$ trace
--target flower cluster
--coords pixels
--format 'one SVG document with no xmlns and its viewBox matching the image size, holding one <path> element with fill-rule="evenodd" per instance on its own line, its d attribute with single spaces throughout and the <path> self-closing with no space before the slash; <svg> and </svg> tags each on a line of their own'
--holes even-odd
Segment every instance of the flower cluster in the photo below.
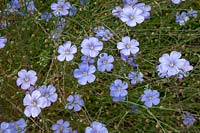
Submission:
<svg viewBox="0 0 200 133">
<path fill-rule="evenodd" d="M 35 118 L 36 117 L 40 114 L 41 110 L 41 108 L 45 108 L 48 107 L 53 103 L 57 101 L 58 96 L 56 92 L 56 88 L 53 86 L 52 85 L 46 86 L 42 85 L 44 86 L 40 86 L 35 89 L 36 88 L 30 88 L 33 89 L 29 91 L 24 98 L 23 103 L 25 107 L 24 114 L 28 117 L 32 116 L 33 117 Z"/>
<path fill-rule="evenodd" d="M 151 6 L 147 5 L 146 5 L 143 3 L 138 3 L 138 0 L 123 0 L 124 4 L 123 8 L 119 6 L 118 6 L 114 8 L 116 9 L 112 10 L 112 14 L 120 19 L 128 25 L 128 26 L 133 27 L 137 25 L 138 24 L 142 23 L 144 20 L 149 18 L 150 16 Z"/>
<path fill-rule="evenodd" d="M 113 34 L 109 31 L 111 30 L 107 29 L 103 26 L 98 26 L 100 27 L 96 27 L 93 29 L 94 33 L 96 33 L 95 37 L 96 36 L 98 39 L 99 37 L 103 40 L 101 41 L 106 41 L 110 40 L 113 36 Z"/>
<path fill-rule="evenodd" d="M 3 133 L 25 133 L 27 124 L 26 123 L 24 119 L 22 118 L 17 121 L 11 122 L 10 123 L 4 122 L 0 123 L 0 132 Z"/>
<path fill-rule="evenodd" d="M 67 106 L 65 107 L 70 110 L 73 109 L 75 109 L 73 110 L 77 112 L 80 111 L 82 106 L 84 106 L 84 101 L 82 100 L 80 95 L 78 94 L 73 95 L 75 96 L 72 95 L 68 96 L 67 100 L 68 102 Z"/>
<path fill-rule="evenodd" d="M 195 10 L 189 10 L 187 11 L 183 11 L 179 14 L 176 14 L 176 22 L 180 24 L 178 25 L 182 25 L 180 26 L 185 25 L 186 22 L 189 21 L 190 17 L 195 17 L 195 19 L 198 15 L 198 12 Z"/>
<path fill-rule="evenodd" d="M 123 101 L 124 101 L 126 96 L 127 96 L 128 92 L 127 90 L 128 86 L 128 83 L 126 82 L 122 82 L 122 81 L 118 79 L 113 82 L 115 83 L 111 83 L 110 88 L 110 96 L 112 96 L 114 102 Z"/>
<path fill-rule="evenodd" d="M 189 71 L 193 70 L 193 68 L 190 64 L 186 59 L 180 59 L 181 55 L 181 53 L 176 51 L 172 51 L 169 56 L 169 54 L 163 54 L 162 57 L 159 58 L 159 62 L 162 63 L 158 65 L 157 68 L 158 73 L 160 77 L 169 77 L 177 75 L 179 79 L 180 78 L 187 77 Z"/>
</svg>

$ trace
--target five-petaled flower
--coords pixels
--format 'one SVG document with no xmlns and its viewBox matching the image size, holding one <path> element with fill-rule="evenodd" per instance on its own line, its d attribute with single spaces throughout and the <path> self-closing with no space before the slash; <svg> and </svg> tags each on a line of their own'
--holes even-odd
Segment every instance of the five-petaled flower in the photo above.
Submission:
<svg viewBox="0 0 200 133">
<path fill-rule="evenodd" d="M 75 94 L 74 96 L 72 95 L 68 96 L 67 100 L 68 102 L 67 107 L 66 105 L 67 109 L 72 110 L 70 109 L 75 109 L 73 110 L 77 112 L 80 111 L 82 106 L 84 106 L 84 102 L 79 94 Z"/>
<path fill-rule="evenodd" d="M 28 89 L 30 86 L 31 85 L 35 85 L 35 84 L 37 80 L 36 72 L 32 70 L 26 71 L 28 70 L 23 69 L 18 72 L 18 76 L 19 76 L 16 81 L 18 87 L 19 86 L 21 85 L 21 88 L 24 90 Z"/>
<path fill-rule="evenodd" d="M 130 37 L 126 36 L 127 37 L 122 37 L 122 42 L 118 42 L 117 44 L 117 48 L 119 49 L 121 54 L 128 56 L 132 54 L 133 55 L 135 55 L 139 50 L 140 49 L 136 46 L 139 46 L 139 42 L 137 40 L 133 39 L 131 41 Z"/>
<path fill-rule="evenodd" d="M 82 47 L 81 52 L 85 55 L 92 57 L 96 57 L 103 48 L 103 44 L 102 42 L 98 40 L 99 39 L 95 37 L 92 37 L 88 38 L 87 40 L 87 38 L 82 41 L 81 46 Z"/>
<path fill-rule="evenodd" d="M 54 124 L 53 124 L 51 129 L 55 132 L 53 133 L 72 133 L 72 128 L 70 127 L 70 123 L 67 121 L 63 121 L 65 120 L 61 119 L 59 120 Z"/>
<path fill-rule="evenodd" d="M 91 123 L 90 126 L 91 127 L 87 127 L 85 130 L 85 133 L 108 133 L 108 131 L 105 124 L 100 123 L 100 122 L 95 121 Z"/>
<path fill-rule="evenodd" d="M 127 25 L 131 27 L 133 27 L 137 25 L 137 23 L 139 24 L 143 22 L 145 19 L 143 15 L 143 10 L 142 10 L 139 8 L 133 8 L 129 6 L 126 7 L 125 8 L 124 6 L 123 11 L 120 15 L 120 19 L 124 22 L 126 22 Z"/>
<path fill-rule="evenodd" d="M 26 94 L 25 98 L 23 99 L 23 103 L 25 107 L 26 105 L 24 112 L 24 114 L 28 117 L 32 116 L 33 118 L 37 117 L 40 113 L 41 112 L 41 108 L 45 108 L 47 105 L 47 99 L 44 97 L 42 97 L 40 91 L 36 90 L 32 92 L 30 96 L 30 94 Z"/>
<path fill-rule="evenodd" d="M 64 16 L 68 15 L 69 11 L 70 7 L 71 9 L 71 4 L 69 2 L 65 2 L 65 1 L 60 0 L 56 3 L 52 3 L 51 5 L 51 9 L 52 9 L 55 16 Z"/>
<path fill-rule="evenodd" d="M 131 72 L 131 74 L 130 72 L 128 76 L 131 80 L 131 84 L 135 84 L 134 85 L 139 82 L 140 83 L 144 82 L 143 81 L 143 74 L 140 72 Z"/>
<path fill-rule="evenodd" d="M 109 72 L 109 70 L 110 72 L 113 67 L 113 64 L 112 64 L 114 61 L 114 59 L 112 55 L 108 55 L 107 53 L 103 53 L 99 55 L 99 59 L 97 61 L 97 66 L 98 70 L 102 72 L 107 71 Z"/>
<path fill-rule="evenodd" d="M 153 107 L 151 106 L 154 105 L 158 105 L 160 103 L 160 99 L 159 96 L 160 98 L 160 93 L 156 90 L 154 90 L 148 89 L 144 91 L 144 94 L 142 94 L 141 99 L 142 103 L 143 101 L 146 107 L 147 106 L 149 108 Z"/>
<path fill-rule="evenodd" d="M 41 93 L 41 96 L 45 97 L 47 101 L 47 103 L 46 107 L 49 107 L 51 104 L 52 103 L 57 101 L 58 95 L 56 92 L 56 88 L 52 85 L 47 85 L 49 86 L 42 85 L 44 86 L 39 86 L 38 89 Z"/>
<path fill-rule="evenodd" d="M 182 113 L 182 118 L 184 126 L 185 125 L 193 125 L 195 121 L 194 117 L 191 113 L 187 112 L 183 114 Z"/>
<path fill-rule="evenodd" d="M 76 45 L 72 45 L 71 47 L 71 41 L 66 41 L 64 44 L 64 45 L 59 46 L 58 51 L 58 53 L 61 55 L 57 56 L 57 59 L 60 61 L 65 61 L 63 60 L 70 61 L 74 58 L 74 57 L 73 53 L 74 55 L 77 51 L 77 49 Z"/>
<path fill-rule="evenodd" d="M 22 118 L 17 121 L 11 122 L 9 127 L 11 131 L 11 133 L 25 133 L 26 129 L 25 128 L 27 125 L 26 121 Z"/>
<path fill-rule="evenodd" d="M 79 69 L 75 69 L 74 72 L 74 77 L 77 78 L 78 78 L 78 83 L 81 85 L 86 85 L 88 81 L 90 83 L 91 83 L 95 81 L 96 77 L 93 73 L 97 70 L 96 69 L 94 65 L 90 65 L 86 63 L 83 63 L 79 64 Z"/>
<path fill-rule="evenodd" d="M 128 83 L 126 82 L 122 82 L 122 81 L 118 79 L 113 82 L 115 83 L 111 83 L 110 88 L 110 96 L 114 97 L 113 98 L 114 103 L 115 102 L 120 101 L 124 101 L 126 96 L 128 93 L 127 89 L 128 87 Z"/>
</svg>

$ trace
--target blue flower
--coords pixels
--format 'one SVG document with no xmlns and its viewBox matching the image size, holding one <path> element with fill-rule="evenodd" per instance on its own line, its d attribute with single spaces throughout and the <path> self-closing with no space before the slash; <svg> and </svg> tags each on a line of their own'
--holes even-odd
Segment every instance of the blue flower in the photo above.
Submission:
<svg viewBox="0 0 200 133">
<path fill-rule="evenodd" d="M 170 0 L 175 4 L 180 4 L 182 2 L 180 1 L 184 1 L 186 0 Z"/>
<path fill-rule="evenodd" d="M 18 12 L 21 6 L 18 0 L 11 0 L 7 5 L 7 7 L 10 13 L 11 12 Z"/>
<path fill-rule="evenodd" d="M 58 53 L 61 55 L 57 56 L 57 59 L 60 61 L 65 61 L 63 60 L 70 61 L 74 58 L 74 55 L 77 51 L 77 49 L 76 45 L 72 45 L 71 47 L 71 41 L 66 41 L 63 45 L 59 46 L 58 51 Z"/>
<path fill-rule="evenodd" d="M 145 106 L 148 106 L 146 107 L 151 108 L 153 104 L 154 105 L 158 105 L 160 103 L 160 99 L 159 96 L 160 98 L 160 93 L 156 90 L 155 90 L 148 89 L 143 92 L 145 93 L 141 95 L 141 101 L 144 102 Z"/>
<path fill-rule="evenodd" d="M 134 56 L 135 55 L 127 56 L 123 54 L 121 54 L 121 59 L 126 62 L 130 64 L 130 65 L 134 67 L 138 67 L 139 65 L 135 63 Z"/>
<path fill-rule="evenodd" d="M 129 6 L 133 7 L 138 1 L 139 0 L 123 0 L 124 6 Z"/>
<path fill-rule="evenodd" d="M 11 131 L 11 133 L 25 133 L 26 129 L 25 128 L 27 125 L 24 119 L 22 118 L 17 121 L 11 122 L 9 127 Z"/>
<path fill-rule="evenodd" d="M 85 130 L 85 133 L 108 133 L 108 131 L 105 125 L 105 124 L 100 123 L 100 122 L 95 121 L 91 123 L 89 128 L 88 126 Z"/>
<path fill-rule="evenodd" d="M 43 12 L 41 16 L 41 19 L 46 21 L 47 22 L 52 18 L 52 14 L 48 12 Z"/>
<path fill-rule="evenodd" d="M 146 3 L 137 3 L 139 4 L 135 4 L 133 8 L 138 8 L 142 10 L 143 11 L 141 15 L 146 19 L 150 18 L 150 16 L 151 6 L 147 5 L 144 4 Z"/>
<path fill-rule="evenodd" d="M 52 103 L 56 102 L 58 97 L 58 94 L 56 92 L 56 88 L 52 85 L 47 85 L 49 86 L 42 85 L 44 86 L 39 86 L 38 89 L 41 93 L 41 96 L 46 98 L 47 102 L 46 108 L 47 106 L 48 108 L 51 104 Z"/>
<path fill-rule="evenodd" d="M 188 72 L 192 70 L 193 70 L 193 66 L 190 65 L 190 62 L 184 59 L 183 58 L 184 62 L 183 65 L 180 69 L 180 72 L 178 74 L 178 78 L 181 79 L 188 76 Z"/>
<path fill-rule="evenodd" d="M 90 0 L 80 0 L 80 3 L 82 6 L 87 5 L 90 3 Z"/>
<path fill-rule="evenodd" d="M 119 18 L 121 17 L 121 13 L 123 12 L 122 8 L 120 6 L 116 6 L 115 9 L 112 10 L 113 17 L 114 16 L 115 16 Z"/>
<path fill-rule="evenodd" d="M 0 132 L 5 133 L 12 133 L 9 127 L 9 123 L 5 122 L 1 122 L 3 123 L 0 123 Z"/>
<path fill-rule="evenodd" d="M 111 31 L 107 29 L 103 26 L 98 26 L 100 27 L 96 27 L 95 26 L 94 31 L 96 34 L 95 36 L 99 38 L 100 36 L 102 39 L 102 41 L 106 41 L 110 40 L 113 36 L 114 35 L 110 32 Z"/>
<path fill-rule="evenodd" d="M 102 42 L 97 39 L 99 38 L 93 37 L 89 37 L 88 39 L 86 38 L 82 41 L 81 46 L 82 47 L 81 52 L 85 55 L 92 57 L 96 57 L 103 48 L 103 44 Z"/>
<path fill-rule="evenodd" d="M 32 13 L 36 10 L 35 9 L 34 1 L 33 0 L 25 2 L 25 6 L 27 7 L 27 11 L 31 13 Z"/>
<path fill-rule="evenodd" d="M 183 124 L 186 125 L 193 125 L 195 121 L 195 120 L 193 115 L 187 112 L 188 113 L 183 114 L 182 116 Z"/>
<path fill-rule="evenodd" d="M 143 22 L 145 18 L 143 18 L 145 17 L 141 15 L 143 15 L 143 10 L 142 10 L 139 8 L 133 8 L 129 6 L 123 8 L 123 12 L 121 13 L 120 18 L 124 23 L 125 21 L 127 25 L 131 27 L 133 27 L 137 25 L 137 23 L 139 24 Z"/>
<path fill-rule="evenodd" d="M 69 11 L 67 11 L 71 8 L 71 4 L 69 2 L 61 1 L 63 0 L 58 0 L 58 3 L 52 3 L 51 5 L 51 9 L 52 9 L 55 16 L 64 16 L 68 15 Z"/>
<path fill-rule="evenodd" d="M 28 70 L 23 69 L 18 72 L 18 76 L 19 76 L 16 81 L 18 87 L 19 86 L 21 85 L 21 88 L 24 90 L 28 89 L 30 86 L 30 85 L 34 85 L 36 83 L 37 79 L 36 72 L 32 70 L 26 71 Z"/>
<path fill-rule="evenodd" d="M 187 13 L 183 11 L 183 12 L 180 13 L 182 14 L 177 14 L 176 17 L 176 22 L 180 24 L 178 25 L 182 25 L 180 26 L 184 25 L 185 25 L 185 24 L 189 19 L 188 14 Z"/>
<path fill-rule="evenodd" d="M 138 51 L 139 53 L 139 48 L 136 46 L 139 46 L 139 42 L 138 41 L 134 39 L 130 40 L 130 37 L 126 36 L 127 37 L 122 37 L 122 42 L 118 42 L 117 44 L 117 48 L 119 49 L 121 54 L 128 56 L 132 54 L 133 55 L 137 54 Z"/>
<path fill-rule="evenodd" d="M 75 69 L 74 72 L 74 77 L 78 79 L 78 83 L 81 85 L 86 85 L 88 81 L 90 83 L 91 83 L 95 81 L 96 77 L 93 73 L 97 70 L 96 69 L 94 65 L 89 65 L 85 63 L 81 63 L 80 65 L 79 63 L 79 69 Z"/>
<path fill-rule="evenodd" d="M 123 83 L 121 80 L 118 79 L 113 82 L 115 83 L 111 83 L 110 88 L 110 96 L 114 97 L 113 98 L 114 103 L 115 102 L 120 101 L 124 101 L 125 99 L 125 97 L 128 93 L 127 89 L 128 87 L 128 83 L 126 82 Z"/>
<path fill-rule="evenodd" d="M 185 63 L 185 59 L 180 59 L 181 55 L 181 53 L 176 51 L 172 51 L 169 56 L 169 54 L 163 54 L 162 57 L 159 58 L 159 61 L 161 64 L 157 66 L 157 70 L 160 77 L 169 77 L 177 75 L 182 71 L 183 68 L 184 70 L 184 66 L 186 62 Z M 189 71 L 188 69 L 187 71 Z"/>
<path fill-rule="evenodd" d="M 187 11 L 188 15 L 188 16 L 197 18 L 198 14 L 199 13 L 195 10 L 189 10 Z"/>
<path fill-rule="evenodd" d="M 67 106 L 66 106 L 69 110 L 74 109 L 74 111 L 78 112 L 79 111 L 80 111 L 82 106 L 84 106 L 84 102 L 79 94 L 75 94 L 74 96 L 72 95 L 68 96 L 67 100 L 68 102 Z"/>
<path fill-rule="evenodd" d="M 103 53 L 99 55 L 99 59 L 97 61 L 97 66 L 98 70 L 102 72 L 106 71 L 110 72 L 108 71 L 112 71 L 110 70 L 113 69 L 113 64 L 112 64 L 114 61 L 114 59 L 112 55 L 108 55 L 107 53 Z"/>
<path fill-rule="evenodd" d="M 72 133 L 72 128 L 70 127 L 70 123 L 67 121 L 63 121 L 65 120 L 61 119 L 59 120 L 54 124 L 53 124 L 51 129 L 55 132 L 53 133 Z"/>
<path fill-rule="evenodd" d="M 77 11 L 77 7 L 76 6 L 72 6 L 69 11 L 69 16 L 71 17 L 75 15 Z"/>
<path fill-rule="evenodd" d="M 89 56 L 84 55 L 81 57 L 81 61 L 84 63 L 94 64 L 95 60 L 95 59 Z"/>
<path fill-rule="evenodd" d="M 5 45 L 7 42 L 7 38 L 3 37 L 0 37 L 0 49 L 5 47 Z"/>
<path fill-rule="evenodd" d="M 24 107 L 25 105 L 26 107 L 24 111 L 24 114 L 28 117 L 32 116 L 34 118 L 38 116 L 40 114 L 41 110 L 40 108 L 45 108 L 47 105 L 47 99 L 44 97 L 42 97 L 40 91 L 36 90 L 32 92 L 30 96 L 30 94 L 26 94 L 26 95 L 23 100 Z"/>
<path fill-rule="evenodd" d="M 135 84 L 134 85 L 138 83 L 138 82 L 141 83 L 143 82 L 143 74 L 140 72 L 131 72 L 131 74 L 130 72 L 128 76 L 131 80 L 131 84 Z"/>
</svg>

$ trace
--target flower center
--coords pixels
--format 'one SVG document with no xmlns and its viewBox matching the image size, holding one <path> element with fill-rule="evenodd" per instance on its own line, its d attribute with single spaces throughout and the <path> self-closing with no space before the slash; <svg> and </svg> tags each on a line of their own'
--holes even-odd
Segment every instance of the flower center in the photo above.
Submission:
<svg viewBox="0 0 200 133">
<path fill-rule="evenodd" d="M 170 67 L 173 67 L 175 65 L 172 63 L 170 63 Z"/>
<path fill-rule="evenodd" d="M 128 50 L 130 48 L 130 44 L 127 44 L 126 47 Z"/>
<path fill-rule="evenodd" d="M 49 96 L 49 94 L 45 94 L 45 97 L 48 98 Z"/>
<path fill-rule="evenodd" d="M 60 11 L 63 9 L 61 5 L 58 9 Z"/>
<path fill-rule="evenodd" d="M 16 125 L 14 128 L 17 130 L 19 130 L 19 126 Z"/>
<path fill-rule="evenodd" d="M 69 52 L 71 51 L 67 50 L 65 51 L 66 55 L 69 55 L 71 53 Z"/>
<path fill-rule="evenodd" d="M 120 91 L 121 91 L 121 87 L 117 87 L 117 90 Z"/>
<path fill-rule="evenodd" d="M 130 16 L 130 19 L 133 20 L 134 18 L 134 16 Z"/>
<path fill-rule="evenodd" d="M 28 76 L 27 78 L 26 76 L 24 80 L 26 81 L 24 82 L 26 82 L 30 81 L 29 80 Z"/>
<path fill-rule="evenodd" d="M 34 107 L 35 106 L 38 104 L 35 102 L 32 103 Z"/>
<path fill-rule="evenodd" d="M 91 44 L 90 49 L 93 50 L 94 48 L 93 44 L 92 46 Z"/>
<path fill-rule="evenodd" d="M 89 74 L 87 72 L 83 72 L 83 75 L 86 76 Z"/>
<path fill-rule="evenodd" d="M 152 96 L 149 96 L 148 99 L 151 100 L 152 100 Z"/>
<path fill-rule="evenodd" d="M 108 63 L 107 62 L 105 59 L 103 62 L 104 65 Z"/>
</svg>

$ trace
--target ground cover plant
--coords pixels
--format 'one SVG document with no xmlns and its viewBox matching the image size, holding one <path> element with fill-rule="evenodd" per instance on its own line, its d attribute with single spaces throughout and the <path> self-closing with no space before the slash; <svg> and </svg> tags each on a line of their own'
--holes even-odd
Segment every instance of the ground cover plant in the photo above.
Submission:
<svg viewBox="0 0 200 133">
<path fill-rule="evenodd" d="M 162 132 L 166 133 L 171 132 L 200 132 L 200 82 L 199 78 L 200 68 L 200 21 L 199 17 L 200 1 L 196 0 L 95 0 L 39 0 L 4 0 L 0 5 L 0 126 L 0 132 L 7 133 L 39 132 L 86 133 L 103 133 Z"/>
</svg>

